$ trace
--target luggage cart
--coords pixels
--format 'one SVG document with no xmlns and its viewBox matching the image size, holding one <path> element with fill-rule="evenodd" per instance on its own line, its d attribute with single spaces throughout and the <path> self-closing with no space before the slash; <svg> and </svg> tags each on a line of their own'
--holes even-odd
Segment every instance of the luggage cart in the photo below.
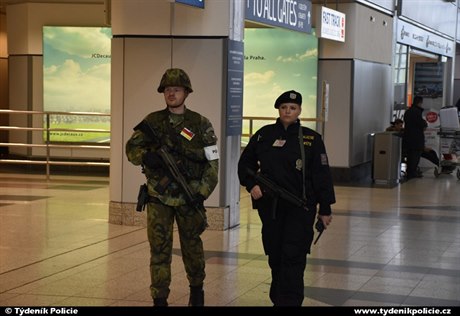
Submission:
<svg viewBox="0 0 460 316">
<path fill-rule="evenodd" d="M 460 169 L 456 167 L 460 166 L 460 161 L 458 158 L 457 153 L 460 152 L 460 130 L 445 130 L 441 129 L 438 134 L 440 137 L 440 148 L 439 167 L 435 167 L 434 174 L 436 178 L 443 174 L 450 174 L 457 170 L 456 173 L 457 179 L 460 180 Z"/>
</svg>

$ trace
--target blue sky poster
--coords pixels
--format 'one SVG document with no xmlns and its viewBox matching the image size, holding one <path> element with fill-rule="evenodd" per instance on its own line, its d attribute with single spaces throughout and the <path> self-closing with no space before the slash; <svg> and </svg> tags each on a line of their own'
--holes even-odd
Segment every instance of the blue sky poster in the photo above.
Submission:
<svg viewBox="0 0 460 316">
<path fill-rule="evenodd" d="M 43 83 L 44 111 L 81 112 L 87 112 L 110 113 L 111 47 L 111 29 L 104 27 L 66 27 L 44 26 L 43 31 Z M 50 118 L 54 128 L 77 128 L 100 129 L 110 129 L 110 118 L 103 116 L 86 116 L 80 117 L 55 115 Z M 108 134 L 95 133 L 53 132 L 52 137 L 53 141 L 94 142 L 108 141 Z"/>
<path fill-rule="evenodd" d="M 275 99 L 282 93 L 289 90 L 296 90 L 302 94 L 303 100 L 301 118 L 316 118 L 317 88 L 318 40 L 314 34 L 313 35 L 277 28 L 246 28 L 245 33 L 245 50 L 243 116 L 278 117 L 278 113 L 274 106 Z M 263 126 L 274 121 L 256 122 Z M 308 122 L 304 122 L 304 126 L 309 126 Z"/>
</svg>

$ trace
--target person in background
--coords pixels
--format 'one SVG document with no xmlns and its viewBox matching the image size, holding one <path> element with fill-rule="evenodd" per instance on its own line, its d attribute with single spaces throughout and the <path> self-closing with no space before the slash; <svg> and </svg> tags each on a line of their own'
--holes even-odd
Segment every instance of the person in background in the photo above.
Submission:
<svg viewBox="0 0 460 316">
<path fill-rule="evenodd" d="M 404 125 L 404 121 L 403 120 L 398 118 L 399 119 L 395 119 L 395 121 L 390 123 L 390 126 L 386 128 L 386 131 L 397 132 L 398 132 L 402 133 L 404 128 L 403 125 Z"/>
<path fill-rule="evenodd" d="M 424 120 L 422 115 L 423 111 L 423 98 L 420 96 L 415 96 L 413 104 L 404 114 L 404 124 L 403 141 L 402 145 L 407 157 L 407 180 L 423 177 L 421 173 L 416 171 L 422 154 L 425 148 L 425 139 L 424 132 L 428 125 L 426 121 Z"/>
<path fill-rule="evenodd" d="M 274 306 L 301 306 L 304 298 L 304 272 L 314 233 L 313 227 L 316 219 L 326 227 L 332 222 L 331 204 L 335 204 L 335 195 L 325 147 L 320 134 L 300 124 L 299 116 L 301 112 L 302 95 L 293 90 L 282 93 L 276 100 L 275 107 L 279 114 L 276 123 L 264 126 L 253 135 L 242 153 L 238 165 L 238 174 L 240 183 L 250 193 L 254 206 L 257 210 L 262 223 L 262 241 L 265 253 L 267 255 L 272 278 L 269 296 Z M 306 207 L 296 205 L 280 197 L 274 196 L 255 179 L 254 174 L 258 171 L 278 186 L 290 192 L 300 199 L 307 201 Z"/>
<path fill-rule="evenodd" d="M 439 166 L 440 161 L 436 151 L 429 147 L 425 146 L 421 155 L 421 158 L 424 158 L 428 160 L 434 164 L 434 165 Z M 386 131 L 392 132 L 396 132 L 398 136 L 403 136 L 404 128 L 404 121 L 400 119 L 397 119 L 393 122 L 392 122 L 390 126 L 386 128 Z M 406 155 L 407 157 L 406 149 L 402 147 L 402 156 L 403 154 L 402 161 L 406 162 L 407 158 Z M 417 173 L 418 175 L 422 174 L 420 168 L 417 168 Z"/>
<path fill-rule="evenodd" d="M 170 291 L 173 236 L 173 225 L 176 220 L 180 241 L 182 256 L 190 288 L 189 306 L 204 306 L 204 294 L 203 285 L 205 277 L 205 264 L 203 244 L 200 236 L 207 226 L 207 221 L 203 201 L 208 198 L 218 183 L 218 162 L 217 139 L 210 121 L 200 114 L 185 107 L 185 100 L 193 90 L 188 76 L 184 70 L 172 67 L 164 73 L 157 91 L 163 94 L 166 105 L 164 109 L 149 114 L 134 128 L 134 132 L 126 144 L 126 154 L 129 161 L 135 165 L 142 165 L 147 181 L 149 200 L 147 204 L 147 232 L 150 245 L 150 266 L 151 284 L 150 288 L 154 306 L 168 306 L 168 298 Z M 194 196 L 193 201 L 189 201 L 177 181 L 172 178 L 160 154 L 165 150 L 170 153 L 184 177 L 190 190 Z"/>
</svg>

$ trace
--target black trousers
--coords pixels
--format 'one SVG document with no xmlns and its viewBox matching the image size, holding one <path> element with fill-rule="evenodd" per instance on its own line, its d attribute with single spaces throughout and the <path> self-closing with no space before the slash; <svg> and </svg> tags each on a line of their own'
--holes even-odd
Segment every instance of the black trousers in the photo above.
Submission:
<svg viewBox="0 0 460 316">
<path fill-rule="evenodd" d="M 303 278 L 307 260 L 307 256 L 313 235 L 313 221 L 311 217 L 316 215 L 305 210 L 287 206 L 279 206 L 276 211 L 276 218 L 272 217 L 273 211 L 269 208 L 259 208 L 259 215 L 263 223 L 262 230 L 262 238 L 265 252 L 268 256 L 268 263 L 271 269 L 272 279 L 270 290 L 270 298 L 275 306 L 301 306 L 304 298 L 304 282 Z"/>
<path fill-rule="evenodd" d="M 417 169 L 423 150 L 421 150 L 407 149 L 407 178 L 413 178 L 417 176 Z"/>
<path fill-rule="evenodd" d="M 440 163 L 439 158 L 437 154 L 434 150 L 429 150 L 431 151 L 424 151 L 421 153 L 421 157 L 426 159 L 433 163 L 434 165 L 439 166 Z"/>
</svg>

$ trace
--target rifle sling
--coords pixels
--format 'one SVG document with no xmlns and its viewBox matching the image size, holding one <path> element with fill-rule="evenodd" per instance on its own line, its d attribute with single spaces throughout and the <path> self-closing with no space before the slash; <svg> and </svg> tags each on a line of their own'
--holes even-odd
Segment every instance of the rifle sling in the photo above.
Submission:
<svg viewBox="0 0 460 316">
<path fill-rule="evenodd" d="M 302 163 L 302 190 L 303 198 L 306 202 L 306 189 L 305 184 L 306 172 L 305 167 L 306 169 L 305 151 L 303 143 L 303 135 L 302 124 L 301 126 L 299 121 L 299 134 L 298 138 L 299 138 L 300 151 Z"/>
</svg>

